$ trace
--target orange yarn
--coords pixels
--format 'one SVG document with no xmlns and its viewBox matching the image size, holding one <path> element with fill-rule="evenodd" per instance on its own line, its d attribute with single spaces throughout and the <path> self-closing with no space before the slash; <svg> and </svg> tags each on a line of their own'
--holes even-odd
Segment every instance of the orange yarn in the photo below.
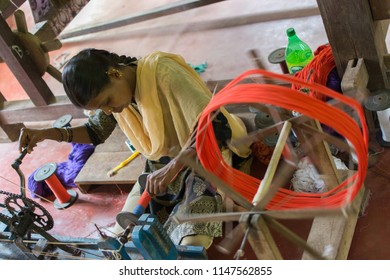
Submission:
<svg viewBox="0 0 390 280">
<path fill-rule="evenodd" d="M 213 98 L 201 114 L 198 124 L 196 140 L 196 147 L 199 158 L 205 169 L 217 176 L 251 202 L 260 184 L 260 180 L 231 167 L 224 160 L 218 147 L 211 121 L 212 114 L 222 106 L 234 104 L 263 103 L 299 112 L 332 128 L 349 141 L 355 152 L 358 162 L 358 170 L 338 186 L 324 193 L 313 194 L 309 193 L 300 193 L 281 187 L 265 209 L 282 210 L 302 208 L 338 208 L 352 201 L 362 187 L 366 173 L 368 157 L 368 134 L 363 110 L 358 102 L 353 99 L 338 93 L 322 85 L 308 83 L 294 77 L 286 76 L 257 69 L 245 72 L 231 82 L 217 94 Z M 362 125 L 362 129 L 347 113 L 302 92 L 281 86 L 270 84 L 238 84 L 241 80 L 252 75 L 262 75 L 296 84 L 309 89 L 314 92 L 318 92 L 327 97 L 338 100 L 356 111 Z"/>
<path fill-rule="evenodd" d="M 322 85 L 326 85 L 327 80 L 328 76 L 334 67 L 336 67 L 335 62 L 330 45 L 323 45 L 318 47 L 314 54 L 315 56 L 312 61 L 305 66 L 302 70 L 295 73 L 295 77 L 309 83 L 317 83 Z M 309 94 L 312 96 L 324 101 L 326 100 L 326 96 L 322 95 L 316 91 L 310 90 Z M 292 89 L 298 90 L 302 90 L 302 85 L 295 83 L 292 84 Z"/>
</svg>

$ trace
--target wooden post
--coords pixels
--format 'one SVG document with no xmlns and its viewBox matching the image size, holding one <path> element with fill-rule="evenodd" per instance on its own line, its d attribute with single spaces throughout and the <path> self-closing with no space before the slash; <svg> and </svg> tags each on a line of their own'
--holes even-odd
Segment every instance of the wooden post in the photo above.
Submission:
<svg viewBox="0 0 390 280">
<path fill-rule="evenodd" d="M 368 89 L 372 91 L 389 87 L 389 82 L 387 79 L 383 60 L 383 56 L 387 51 L 383 29 L 381 22 L 375 21 L 372 15 L 369 0 L 357 0 L 353 1 L 347 0 L 317 0 L 318 5 L 333 53 L 339 75 L 343 76 L 349 60 L 363 58 L 366 62 L 367 69 L 370 75 L 368 85 Z M 388 2 L 379 0 L 374 2 Z"/>
<path fill-rule="evenodd" d="M 0 16 L 0 57 L 2 57 L 4 61 L 13 73 L 28 95 L 35 106 L 47 105 L 53 100 L 54 96 L 50 89 L 39 74 L 26 51 L 19 42 L 4 19 L 4 18 Z"/>
<path fill-rule="evenodd" d="M 390 19 L 390 3 L 389 1 L 379 0 L 369 0 L 372 14 L 374 20 L 379 20 Z"/>
</svg>

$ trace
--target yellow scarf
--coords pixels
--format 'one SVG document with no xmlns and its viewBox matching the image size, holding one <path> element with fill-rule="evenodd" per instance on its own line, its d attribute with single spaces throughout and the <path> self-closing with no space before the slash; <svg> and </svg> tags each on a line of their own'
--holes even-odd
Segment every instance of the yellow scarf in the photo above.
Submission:
<svg viewBox="0 0 390 280">
<path fill-rule="evenodd" d="M 202 111 L 211 100 L 211 93 L 200 76 L 184 60 L 181 56 L 157 51 L 139 60 L 137 68 L 137 83 L 135 93 L 135 99 L 138 109 L 130 105 L 121 112 L 114 115 L 121 129 L 140 153 L 150 160 L 157 160 L 163 156 L 175 157 L 186 144 L 195 126 Z M 236 118 L 228 117 L 229 123 L 234 133 L 236 126 L 240 126 L 238 136 L 243 136 L 242 126 L 234 123 Z M 250 152 L 247 146 L 241 155 L 246 157 Z M 224 115 L 229 114 L 225 110 Z"/>
</svg>

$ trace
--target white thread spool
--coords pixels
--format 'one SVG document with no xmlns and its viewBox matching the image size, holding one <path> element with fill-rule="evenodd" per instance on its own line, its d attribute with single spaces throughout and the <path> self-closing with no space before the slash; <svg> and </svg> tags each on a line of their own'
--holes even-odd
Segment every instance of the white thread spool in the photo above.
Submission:
<svg viewBox="0 0 390 280">
<path fill-rule="evenodd" d="M 390 143 L 390 108 L 385 110 L 377 112 L 379 124 L 380 125 L 381 133 L 382 140 Z"/>
<path fill-rule="evenodd" d="M 390 147 L 390 91 L 386 89 L 384 90 L 379 90 L 374 93 L 373 96 L 368 97 L 365 101 L 365 106 L 368 110 L 373 111 L 377 113 L 380 130 L 377 134 L 376 138 L 379 144 L 384 147 Z"/>
</svg>

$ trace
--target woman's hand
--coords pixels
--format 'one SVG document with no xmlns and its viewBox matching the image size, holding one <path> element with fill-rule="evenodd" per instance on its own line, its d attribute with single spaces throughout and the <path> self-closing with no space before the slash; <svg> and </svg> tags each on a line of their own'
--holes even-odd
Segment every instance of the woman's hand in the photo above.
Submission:
<svg viewBox="0 0 390 280">
<path fill-rule="evenodd" d="M 46 139 L 56 139 L 60 137 L 59 132 L 56 133 L 59 135 L 54 135 L 55 130 L 53 128 L 47 129 L 36 129 L 22 128 L 21 131 L 19 138 L 19 150 L 21 153 L 23 149 L 26 148 L 28 153 L 31 153 L 38 143 Z"/>
<path fill-rule="evenodd" d="M 160 169 L 153 172 L 153 173 L 149 174 L 147 178 L 146 189 L 151 195 L 165 194 L 168 186 L 176 177 L 183 168 L 185 166 L 179 162 L 174 157 L 167 165 Z M 183 152 L 185 157 L 192 156 L 197 155 L 194 149 L 190 148 Z"/>
</svg>

